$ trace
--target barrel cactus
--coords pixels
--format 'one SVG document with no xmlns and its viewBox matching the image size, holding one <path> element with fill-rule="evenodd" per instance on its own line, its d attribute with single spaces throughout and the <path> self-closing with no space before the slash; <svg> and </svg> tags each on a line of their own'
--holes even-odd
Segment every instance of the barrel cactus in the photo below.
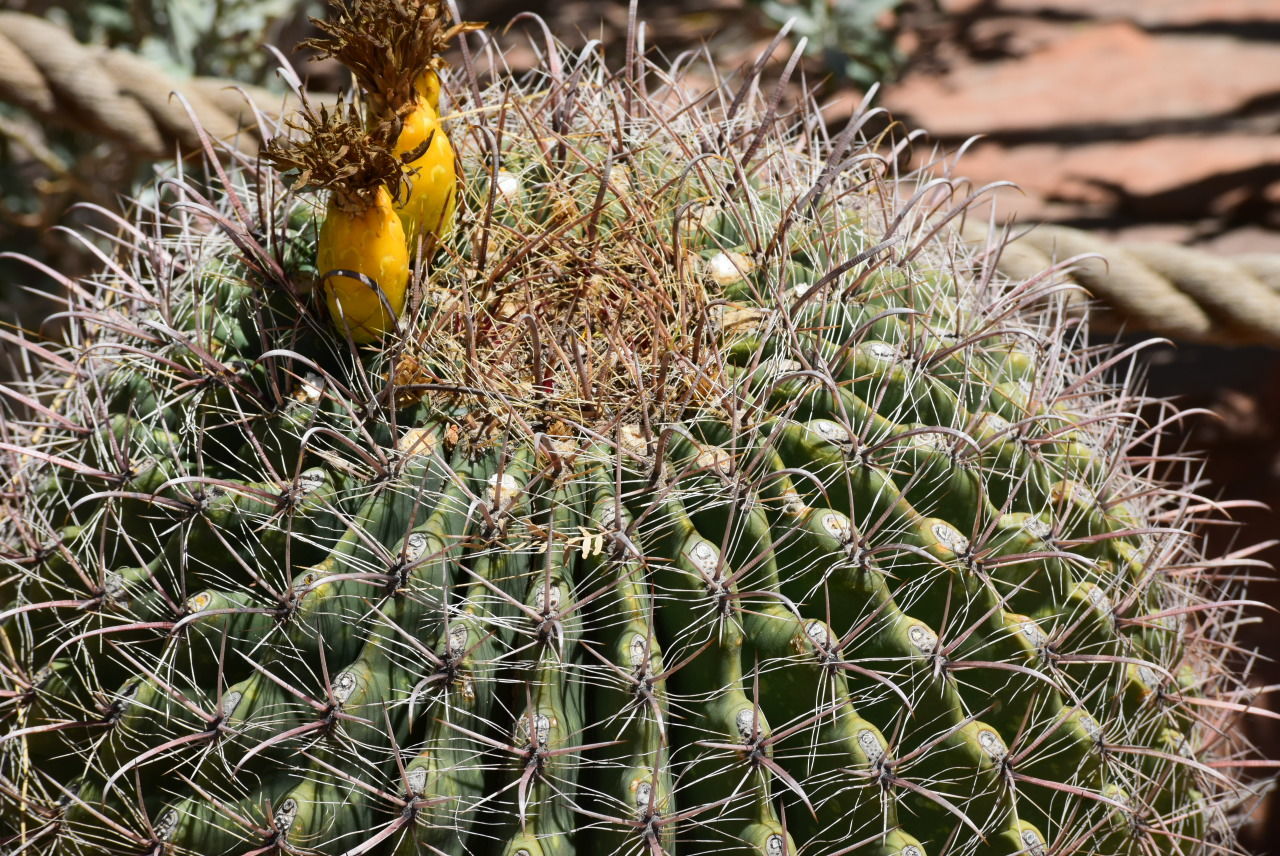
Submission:
<svg viewBox="0 0 1280 856">
<path fill-rule="evenodd" d="M 466 66 L 442 74 L 444 97 L 428 116 L 459 158 L 452 226 L 415 243 L 405 295 L 358 336 L 344 319 L 346 292 L 385 296 L 375 271 L 316 269 L 325 211 L 283 135 L 271 151 L 279 167 L 213 159 L 216 193 L 170 177 L 120 227 L 100 276 L 67 285 L 63 342 L 4 334 L 25 361 L 25 377 L 5 388 L 0 505 L 0 840 L 11 854 L 412 854 L 560 856 L 571 854 L 1172 854 L 1230 850 L 1250 753 L 1237 721 L 1249 700 L 1231 630 L 1243 603 L 1229 570 L 1250 560 L 1204 560 L 1196 524 L 1216 510 L 1186 486 L 1195 469 L 1159 439 L 1177 413 L 1151 404 L 1065 313 L 1056 281 L 1002 282 L 948 228 L 965 207 L 948 179 L 899 178 L 859 134 L 866 112 L 832 139 L 812 106 L 783 107 L 755 68 L 698 90 L 686 56 L 667 67 L 644 55 L 633 35 L 627 64 L 611 71 L 593 49 L 572 58 L 548 40 L 539 70 L 517 81 L 477 36 Z M 370 132 L 361 144 L 405 155 L 375 195 L 401 199 L 430 140 L 410 151 Z M 441 7 L 363 0 L 353 21 Z M 365 130 L 376 125 L 377 92 L 365 92 Z M 441 96 L 414 89 L 409 110 Z"/>
</svg>

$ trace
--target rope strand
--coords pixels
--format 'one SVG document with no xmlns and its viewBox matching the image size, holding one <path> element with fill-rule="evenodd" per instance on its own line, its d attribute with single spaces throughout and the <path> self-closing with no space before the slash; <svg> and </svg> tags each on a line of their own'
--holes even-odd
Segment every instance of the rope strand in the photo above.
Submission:
<svg viewBox="0 0 1280 856">
<path fill-rule="evenodd" d="M 1183 340 L 1232 345 L 1280 345 L 1280 254 L 1249 254 L 1227 257 L 1180 245 L 1145 241 L 1109 241 L 1091 233 L 1065 226 L 1043 224 L 1012 236 L 1004 246 L 991 241 L 987 226 L 971 220 L 960 230 L 963 239 L 976 248 L 997 252 L 996 269 L 1012 279 L 1025 279 L 1069 258 L 1085 256 L 1074 263 L 1065 276 L 1103 304 L 1093 317 L 1097 328 L 1154 332 Z"/>
<path fill-rule="evenodd" d="M 25 110 L 44 122 L 98 134 L 119 144 L 135 155 L 158 159 L 172 156 L 176 147 L 185 153 L 201 148 L 199 139 L 175 93 L 181 94 L 211 138 L 226 141 L 234 138 L 239 149 L 252 157 L 258 148 L 251 105 L 276 116 L 292 108 L 293 98 L 277 95 L 258 87 L 204 78 L 176 79 L 151 62 L 128 52 L 81 44 L 55 24 L 37 16 L 16 12 L 0 12 L 0 99 Z"/>
</svg>

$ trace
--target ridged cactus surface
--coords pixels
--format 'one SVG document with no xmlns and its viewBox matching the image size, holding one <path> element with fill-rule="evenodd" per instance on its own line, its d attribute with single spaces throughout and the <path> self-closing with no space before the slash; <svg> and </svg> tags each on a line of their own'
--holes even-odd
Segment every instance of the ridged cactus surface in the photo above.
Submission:
<svg viewBox="0 0 1280 856">
<path fill-rule="evenodd" d="M 690 72 L 639 57 L 622 70 L 547 46 L 543 71 L 520 81 L 466 67 L 449 76 L 439 119 L 462 163 L 455 227 L 418 260 L 398 329 L 361 346 L 326 319 L 315 255 L 321 205 L 285 192 L 273 171 L 231 165 L 215 199 L 174 181 L 120 230 L 122 249 L 97 278 L 68 288 L 66 345 L 23 339 L 29 377 L 7 388 L 0 452 L 0 840 L 11 854 L 416 854 L 496 856 L 724 853 L 887 856 L 1224 853 L 1232 848 L 1242 684 L 1232 671 L 1230 566 L 1200 557 L 1196 523 L 1214 510 L 1177 479 L 1196 474 L 1160 441 L 1174 414 L 1149 405 L 1062 314 L 1054 278 L 1005 284 L 946 237 L 964 194 L 951 181 L 895 180 L 856 131 L 828 139 L 812 108 L 778 103 L 752 71 L 698 90 Z"/>
</svg>

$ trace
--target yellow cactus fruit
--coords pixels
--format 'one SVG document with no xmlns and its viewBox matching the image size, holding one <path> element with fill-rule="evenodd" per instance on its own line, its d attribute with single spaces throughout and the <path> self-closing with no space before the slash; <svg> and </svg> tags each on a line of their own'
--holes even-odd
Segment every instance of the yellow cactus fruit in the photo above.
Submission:
<svg viewBox="0 0 1280 856">
<path fill-rule="evenodd" d="M 335 0 L 329 20 L 314 22 L 324 35 L 304 43 L 322 57 L 334 57 L 351 71 L 362 93 L 370 121 L 397 123 L 401 129 L 393 149 L 405 168 L 403 192 L 396 202 L 412 254 L 424 242 L 431 251 L 436 240 L 449 233 L 457 201 L 459 176 L 455 152 L 442 127 L 438 113 L 441 88 L 439 70 L 446 64 L 440 55 L 457 35 L 480 27 L 476 23 L 451 23 L 444 0 Z"/>
<path fill-rule="evenodd" d="M 301 120 L 290 123 L 307 136 L 301 139 L 278 138 L 268 145 L 265 156 L 282 174 L 295 176 L 295 185 L 332 192 L 319 236 L 316 262 L 325 301 L 335 324 L 357 343 L 371 343 L 393 328 L 405 305 L 411 261 L 423 246 L 428 256 L 453 224 L 459 186 L 459 162 L 439 118 L 441 52 L 456 35 L 478 27 L 471 23 L 449 23 L 444 0 L 335 0 L 329 20 L 313 20 L 322 35 L 304 43 L 322 57 L 334 57 L 351 71 L 360 91 L 361 110 L 341 104 L 334 110 L 305 108 Z"/>
<path fill-rule="evenodd" d="M 318 237 L 317 268 L 322 277 L 325 300 L 335 324 L 348 332 L 355 343 L 374 342 L 394 326 L 404 307 L 409 274 L 410 259 L 404 228 L 386 187 L 379 187 L 368 206 L 354 209 L 339 203 L 336 195 L 329 205 Z M 347 271 L 363 275 L 360 279 L 337 271 Z"/>
<path fill-rule="evenodd" d="M 458 175 L 454 149 L 443 129 L 435 109 L 429 102 L 429 96 L 421 97 L 417 104 L 405 117 L 393 152 L 401 158 L 420 152 L 419 156 L 405 163 L 406 190 L 397 206 L 406 236 L 411 246 L 428 236 L 443 237 L 451 226 L 456 205 Z M 437 78 L 436 97 L 439 92 Z"/>
<path fill-rule="evenodd" d="M 416 77 L 414 88 L 420 99 L 424 99 L 431 110 L 438 114 L 441 89 L 441 81 L 435 68 L 429 68 Z"/>
<path fill-rule="evenodd" d="M 336 326 L 359 344 L 374 341 L 393 328 L 404 307 L 410 272 L 410 249 L 396 206 L 397 196 L 406 186 L 404 167 L 393 146 L 400 123 L 382 122 L 366 130 L 364 120 L 352 106 L 340 104 L 335 109 L 305 107 L 300 120 L 290 124 L 304 134 L 292 138 L 282 135 L 269 142 L 264 155 L 282 174 L 295 176 L 294 185 L 331 192 L 318 240 L 316 264 L 325 301 Z"/>
</svg>

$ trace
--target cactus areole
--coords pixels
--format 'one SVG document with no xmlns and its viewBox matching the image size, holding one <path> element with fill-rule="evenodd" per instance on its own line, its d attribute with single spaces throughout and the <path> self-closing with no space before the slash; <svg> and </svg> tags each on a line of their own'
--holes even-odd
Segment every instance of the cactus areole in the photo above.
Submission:
<svg viewBox="0 0 1280 856">
<path fill-rule="evenodd" d="M 65 343 L 18 337 L 27 375 L 4 389 L 0 515 L 0 850 L 26 854 L 304 854 L 885 856 L 1216 853 L 1230 850 L 1251 770 L 1239 718 L 1248 701 L 1230 634 L 1243 603 L 1229 562 L 1203 559 L 1196 522 L 1214 511 L 1186 486 L 1196 469 L 1161 444 L 1175 413 L 1143 399 L 1064 312 L 1056 279 L 1002 282 L 945 225 L 966 209 L 948 177 L 896 176 L 859 132 L 867 112 L 830 138 L 812 107 L 776 101 L 752 69 L 722 79 L 634 52 L 622 70 L 540 41 L 541 69 L 513 81 L 482 35 L 468 37 L 468 63 L 447 71 L 434 52 L 457 31 L 434 0 L 354 0 L 335 10 L 325 45 L 358 73 L 363 106 L 312 112 L 270 147 L 271 166 L 219 166 L 216 190 L 169 181 L 120 228 L 122 248 L 99 276 L 68 288 Z M 462 168 L 416 170 L 434 142 L 400 145 L 398 133 L 429 122 Z M 450 231 L 388 206 L 441 190 L 431 211 L 457 211 Z M 405 267 L 362 266 L 373 250 Z M 376 230 L 352 215 L 376 207 Z"/>
</svg>

